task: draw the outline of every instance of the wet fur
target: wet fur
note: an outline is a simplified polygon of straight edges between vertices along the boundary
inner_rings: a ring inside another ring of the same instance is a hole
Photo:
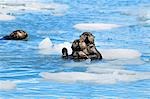
[[[96,48],[95,44],[94,43],[94,36],[89,32],[84,32],[84,33],[80,35],[80,39],[78,39],[74,40],[71,47],[72,49],[72,54],[70,56],[72,56],[73,59],[90,59],[88,58],[93,59],[102,59],[102,55],[100,53]],[[66,54],[67,55],[69,56],[70,55]],[[63,49],[62,52],[63,54]]]
[[[18,30],[14,31],[9,35],[3,37],[4,40],[23,40],[27,39],[28,35],[25,31],[21,30]]]

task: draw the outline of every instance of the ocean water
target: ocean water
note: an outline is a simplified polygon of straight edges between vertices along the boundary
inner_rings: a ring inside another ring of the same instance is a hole
[[[26,31],[29,35],[28,41],[10,41],[0,40],[0,99],[15,99],[19,98],[24,99],[28,98],[31,99],[149,99],[150,97],[150,20],[150,0],[76,0],[72,1],[66,0],[0,0],[0,37],[8,34],[15,30],[20,29]],[[72,53],[70,47],[73,40],[78,39],[80,34],[86,31],[92,32],[95,37],[95,43],[97,48],[101,53],[104,59],[100,61],[92,61],[88,60],[80,62],[75,62],[72,60],[63,60],[61,57],[61,51],[62,47],[67,47],[70,53]]]

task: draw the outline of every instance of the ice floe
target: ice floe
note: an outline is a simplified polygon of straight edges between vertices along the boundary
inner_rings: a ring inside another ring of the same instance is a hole
[[[41,12],[46,12],[47,14],[59,16],[64,15],[67,11],[69,7],[69,6],[65,4],[53,3],[55,2],[47,3],[43,3],[39,1],[35,0],[3,0],[1,1],[0,2],[0,20],[6,21],[7,20],[14,20],[15,18],[15,16],[11,16],[11,14],[18,13],[18,12],[21,13],[19,12],[23,13],[32,11]]]
[[[149,72],[143,73],[145,72],[136,72],[121,70],[115,71],[117,70],[105,70],[105,72],[103,68],[102,72],[98,72],[102,70],[100,70],[96,73],[84,72],[63,72],[53,73],[43,72],[39,74],[42,77],[47,80],[60,82],[69,83],[81,82],[88,83],[107,84],[113,84],[121,82],[128,82],[141,80],[150,79],[150,74]]]
[[[74,28],[82,31],[96,31],[109,29],[121,27],[121,25],[113,24],[97,23],[79,23],[81,24],[77,24],[73,26]]]
[[[131,49],[98,49],[101,53],[104,59],[132,59],[137,58],[141,56],[141,53],[139,51]]]
[[[8,90],[15,89],[16,88],[16,84],[10,81],[0,81],[0,90]]]
[[[40,42],[39,47],[39,49],[47,49],[52,47],[53,45],[50,39],[48,37],[46,38]]]
[[[53,54],[61,54],[62,48],[65,47],[68,49],[68,53],[71,54],[72,53],[71,48],[71,43],[67,42],[66,42],[59,44],[52,44],[52,41],[48,38],[46,38],[40,42],[38,47],[39,49],[39,53],[42,54],[48,54],[46,55]]]

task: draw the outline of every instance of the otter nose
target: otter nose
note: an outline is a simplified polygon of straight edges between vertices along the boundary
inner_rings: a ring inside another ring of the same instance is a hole
[[[86,37],[85,42],[88,43],[89,42],[88,37]]]

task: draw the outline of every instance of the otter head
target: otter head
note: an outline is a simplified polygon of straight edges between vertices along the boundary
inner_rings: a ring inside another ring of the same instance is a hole
[[[87,46],[84,40],[85,39],[80,38],[79,40],[79,44],[80,50],[88,49],[87,48]]]
[[[68,58],[68,52],[67,48],[64,47],[62,50],[62,57],[64,58]]]
[[[79,51],[80,49],[79,42],[81,41],[78,39],[76,40],[74,40],[71,47],[73,51]]]
[[[84,33],[80,35],[80,39],[83,39],[86,44],[94,44],[94,35],[93,37],[92,33],[88,32],[84,32]]]
[[[9,36],[10,39],[13,40],[22,40],[27,38],[28,36],[28,35],[25,31],[21,30],[15,30],[17,31],[13,31]]]

